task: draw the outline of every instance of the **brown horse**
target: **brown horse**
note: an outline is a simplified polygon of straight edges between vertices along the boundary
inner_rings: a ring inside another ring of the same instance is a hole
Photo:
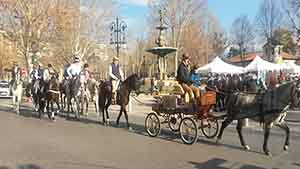
[[[126,120],[127,126],[129,129],[130,127],[128,120],[128,116],[126,106],[128,105],[130,93],[133,91],[135,91],[139,88],[140,84],[137,74],[134,74],[130,76],[122,83],[121,82],[120,88],[117,94],[117,104],[121,106],[120,111],[118,117],[115,124],[119,125],[119,121],[123,112],[125,116]],[[99,100],[98,104],[99,108],[99,112],[102,112],[103,118],[103,123],[107,125],[106,121],[109,122],[109,118],[108,109],[112,102],[112,87],[110,82],[106,81],[102,81],[100,84],[99,88],[100,90],[98,100]],[[106,119],[105,116],[105,112],[106,114]]]

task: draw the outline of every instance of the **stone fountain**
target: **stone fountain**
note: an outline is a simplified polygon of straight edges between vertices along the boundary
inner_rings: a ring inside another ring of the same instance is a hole
[[[147,49],[146,51],[153,54],[157,56],[158,68],[159,76],[159,80],[166,80],[167,73],[166,69],[167,67],[167,63],[166,56],[169,54],[177,51],[177,49],[172,47],[167,47],[166,45],[166,41],[164,36],[164,32],[167,28],[168,27],[164,26],[163,19],[163,14],[162,10],[159,11],[160,17],[160,25],[155,28],[158,30],[159,30],[159,35],[156,41],[155,42],[157,46],[150,49]]]

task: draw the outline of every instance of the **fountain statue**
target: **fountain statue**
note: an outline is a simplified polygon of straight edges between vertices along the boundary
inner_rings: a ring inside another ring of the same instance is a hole
[[[160,17],[160,25],[155,29],[159,30],[159,35],[156,41],[155,42],[158,47],[154,47],[150,49],[147,49],[146,51],[151,53],[157,55],[158,67],[159,76],[159,80],[165,80],[167,75],[166,67],[167,68],[166,56],[171,53],[176,52],[177,49],[172,47],[167,47],[166,45],[166,41],[164,36],[164,32],[167,28],[168,27],[164,26],[163,15],[163,11],[161,10],[159,11]]]

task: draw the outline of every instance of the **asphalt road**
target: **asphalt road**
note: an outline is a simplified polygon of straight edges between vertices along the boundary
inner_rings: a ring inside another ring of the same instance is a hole
[[[24,104],[21,111],[22,115],[18,116],[11,111],[10,102],[2,99],[0,102],[0,169],[103,169],[276,169],[300,169],[300,124],[296,123],[289,123],[291,130],[291,144],[289,152],[283,152],[284,132],[276,128],[272,132],[269,144],[273,155],[272,157],[265,156],[262,152],[263,132],[255,123],[250,123],[250,127],[243,129],[247,143],[251,146],[251,151],[245,151],[241,148],[234,125],[228,127],[225,131],[222,144],[216,145],[214,139],[210,140],[200,136],[198,142],[190,146],[183,144],[176,133],[169,132],[166,126],[159,137],[155,138],[151,138],[145,133],[144,126],[145,114],[152,110],[151,108],[136,104],[131,108],[135,111],[129,113],[130,122],[132,123],[133,131],[129,131],[124,128],[124,124],[120,127],[115,127],[114,121],[110,127],[101,125],[97,122],[93,113],[90,113],[88,120],[74,121],[76,120],[67,120],[61,117],[55,122],[50,122],[46,117],[41,120],[37,119],[35,114],[31,113],[30,109],[30,104]],[[116,114],[117,107],[113,107],[111,112],[112,116],[112,120],[116,119]]]

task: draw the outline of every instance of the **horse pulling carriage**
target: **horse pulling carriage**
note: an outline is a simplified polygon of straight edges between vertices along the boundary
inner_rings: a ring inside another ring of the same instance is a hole
[[[209,138],[213,138],[217,135],[219,130],[218,117],[212,114],[211,110],[213,106],[216,102],[216,93],[212,91],[201,92],[201,101],[196,105],[194,105],[185,101],[185,94],[181,88],[181,93],[164,95],[157,96],[157,103],[152,108],[153,112],[148,114],[145,120],[145,127],[147,132],[149,136],[154,137],[159,136],[161,129],[161,124],[165,124],[167,123],[170,129],[175,132],[179,131],[181,139],[185,144],[192,144],[196,142],[198,137],[198,129],[202,129],[201,130],[205,137]]]

